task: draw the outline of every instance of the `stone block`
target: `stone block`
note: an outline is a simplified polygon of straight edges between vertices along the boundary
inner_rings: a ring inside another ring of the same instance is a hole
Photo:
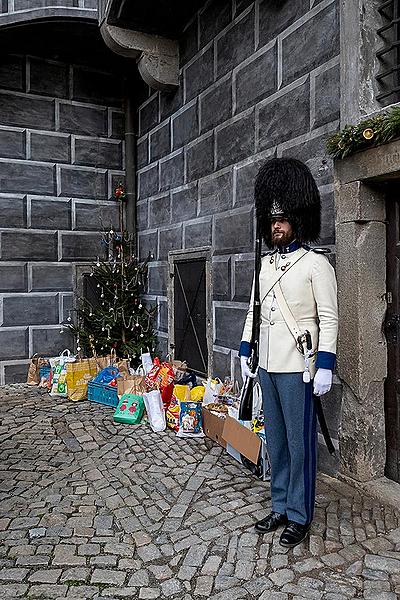
[[[282,61],[283,85],[287,85],[293,81],[339,54],[339,12],[337,3],[334,2],[307,21],[300,27],[294,31],[282,40]],[[311,39],[314,43],[309,43]]]
[[[69,103],[60,102],[59,110],[60,114],[60,131],[84,135],[101,136],[106,136],[108,131],[107,114],[107,109],[76,105]]]
[[[166,295],[167,287],[167,274],[168,268],[166,264],[153,264],[149,265],[148,274],[149,279],[148,288],[148,293],[151,294]]]
[[[26,382],[28,369],[28,360],[27,362],[11,364],[4,363],[4,383],[7,384]],[[13,593],[13,590],[10,590],[10,584],[8,584],[7,589]]]
[[[119,221],[119,208],[117,204],[99,204],[80,202],[76,201],[74,205],[75,220],[74,229],[84,231],[95,231],[104,230],[104,228],[111,228],[117,229]]]
[[[18,127],[26,127],[51,130],[54,129],[55,117],[54,100],[50,99],[39,99],[32,96],[28,97],[12,95],[4,93],[0,93],[0,105],[1,123],[4,125],[10,125]]]
[[[230,171],[221,175],[214,176],[208,179],[201,181],[199,185],[199,194],[200,214],[204,215],[224,212],[232,208],[233,195],[232,186],[232,172]]]
[[[225,377],[231,377],[231,351],[228,349],[222,349],[218,350],[214,349],[213,354],[213,371],[212,369],[213,376],[218,377],[224,382]]]
[[[33,58],[29,58],[29,74],[28,91],[44,95],[51,95],[57,98],[67,98],[69,91],[69,67],[67,64]]]
[[[198,195],[198,188],[196,183],[195,185],[191,185],[172,193],[171,208],[172,222],[174,223],[188,220],[195,217],[197,213]]]
[[[154,128],[159,122],[159,94],[154,94],[151,99],[147,101],[145,105],[140,107],[139,112],[139,117],[140,137],[146,133],[150,130]]]
[[[180,75],[179,80],[179,86],[176,90],[162,92],[159,99],[160,103],[160,116],[161,122],[179,110],[183,103],[183,77],[184,76]],[[180,47],[180,51],[182,50]]]
[[[226,166],[237,162],[254,154],[255,134],[255,116],[254,111],[233,120],[227,124],[216,130],[216,140],[217,170]]]
[[[70,136],[66,134],[49,134],[32,132],[30,136],[30,158],[39,161],[45,161],[61,163],[69,163],[71,158],[71,145]]]
[[[27,291],[27,269],[26,264],[13,264],[0,264],[0,292],[20,292]]]
[[[159,190],[159,168],[157,164],[156,164],[143,171],[139,172],[138,176],[139,198],[143,199],[156,194]]]
[[[259,160],[254,159],[252,162],[234,168],[235,189],[234,206],[245,206],[254,203],[254,191],[255,179],[258,172],[265,159]]]
[[[187,160],[187,180],[192,181],[205,176],[213,172],[214,168],[214,133],[211,132],[192,144],[188,147],[186,156]]]
[[[60,331],[60,327],[54,328],[44,328],[32,328],[31,332],[32,348],[33,353],[37,353],[41,355],[50,356],[58,356],[63,349],[68,348],[73,348],[74,344],[73,337],[69,332],[65,331],[61,334]]]
[[[334,197],[333,192],[329,192],[321,194],[321,231],[319,240],[319,244],[324,245],[335,245],[335,230],[334,207]]]
[[[0,156],[4,158],[10,158],[25,159],[25,131],[21,130],[14,130],[0,129]]]
[[[51,295],[25,295],[7,296],[3,298],[3,321],[2,325],[5,327],[12,327],[22,325],[42,325],[58,323],[58,296],[55,294]]]
[[[1,257],[3,261],[6,260],[53,261],[57,260],[57,235],[55,232],[49,233],[42,232],[38,233],[29,231],[23,232],[10,232],[1,232]]]
[[[61,302],[61,306],[60,311],[61,313],[59,319],[60,322],[64,322],[70,315],[71,317],[71,312],[73,309],[73,304],[74,298],[73,294],[60,294]]]
[[[87,198],[106,199],[108,194],[106,175],[105,171],[92,169],[86,169],[82,167],[65,166],[60,167],[60,195],[65,196],[70,196],[80,198]]]
[[[205,7],[199,14],[200,49],[208,43],[231,22],[231,7],[229,3],[221,2],[212,2]]]
[[[263,46],[291,25],[309,10],[310,4],[308,0],[296,0],[296,2],[287,1],[282,3],[275,0],[263,0],[259,6],[259,46]]]
[[[223,256],[218,260],[214,260],[212,264],[213,292],[213,300],[231,300],[231,257],[227,256]]]
[[[198,136],[198,131],[199,127],[198,122],[199,117],[198,114],[198,105],[196,101],[184,107],[186,108],[172,119],[173,137],[173,148],[174,150],[181,147],[194,139]]]
[[[200,121],[201,134],[213,128],[227,120],[232,114],[232,81],[230,75],[220,81],[209,90],[203,93],[200,97]]]
[[[31,228],[36,229],[43,229],[54,230],[71,229],[71,204],[70,200],[63,200],[36,198],[31,198]]]
[[[29,352],[28,341],[29,343],[28,334],[28,328],[22,328],[14,329],[8,328],[0,328],[0,360],[22,359],[28,356]]]
[[[185,67],[184,73],[186,96],[186,102],[187,102],[196,96],[202,91],[211,85],[214,79],[214,48],[212,44],[208,49],[204,52],[186,68]]]
[[[246,258],[236,257],[234,261],[234,279],[233,300],[237,302],[242,302],[249,303],[254,271],[254,260],[251,258]]]
[[[111,138],[124,139],[125,131],[125,116],[122,112],[110,111],[110,118]]]
[[[215,216],[214,233],[214,240],[215,254],[225,254],[245,252],[250,252],[253,248],[253,217],[251,208],[246,210],[233,211]]]
[[[158,260],[167,260],[169,251],[178,250],[182,249],[182,225],[174,225],[170,227],[164,228],[159,230],[159,251]]]
[[[139,231],[144,230],[148,228],[148,223],[149,219],[148,212],[148,202],[146,199],[145,201],[137,203],[136,212],[137,210],[137,226]]]
[[[26,162],[13,162],[0,161],[0,179],[2,183],[1,193],[28,193],[53,195],[55,191],[55,171],[53,165],[43,165]]]
[[[73,280],[72,265],[68,264],[37,264],[33,263],[31,266],[31,284],[30,291],[36,292],[45,291],[64,291],[73,289]]]
[[[385,200],[384,193],[380,192],[376,189],[370,187],[360,181],[356,181],[348,184],[338,185],[335,196],[336,206],[336,223],[344,223],[352,221],[381,221],[385,221]]]
[[[211,218],[205,218],[192,221],[184,224],[184,248],[188,249],[193,248],[211,245],[212,235],[212,222]]]
[[[215,337],[215,344],[226,348],[237,349],[240,344],[244,321],[246,316],[246,310],[227,306],[215,306],[215,321],[214,325]]]
[[[276,43],[272,48],[248,62],[237,71],[235,79],[236,97],[236,103],[235,112],[240,112],[266,98],[277,90],[277,48]]]
[[[340,115],[340,66],[337,65],[317,75],[315,79],[315,116],[313,124],[313,128],[319,127],[325,124],[339,119]]]
[[[188,25],[183,32],[179,40],[179,49],[180,67],[182,67],[190,60],[191,60],[198,50],[198,44],[199,32],[198,15],[196,14],[194,18]]]
[[[171,204],[170,195],[169,193],[162,196],[149,200],[149,227],[153,228],[159,225],[169,224],[171,219]]]
[[[260,107],[258,115],[259,119],[258,124],[258,150],[265,149],[309,131],[310,121],[309,83],[306,81],[301,85],[273,101]]]
[[[149,148],[148,146],[149,142],[148,137],[146,137],[141,140],[137,145],[137,163],[138,169],[140,169],[148,165],[149,159]]]
[[[236,23],[220,37],[216,41],[217,71],[217,77],[220,78],[243,61],[253,53],[255,47],[254,8]]]
[[[139,256],[140,260],[145,260],[150,253],[156,258],[158,253],[158,235],[157,231],[152,231],[145,233],[138,233]]]
[[[122,95],[122,78],[116,74],[102,72],[85,67],[77,66],[73,66],[73,100],[109,106],[120,106]]]
[[[101,242],[101,235],[98,233],[87,233],[83,234],[73,233],[63,233],[61,235],[61,260],[65,261],[82,260],[82,261],[95,259],[98,256],[102,256],[104,252]]]
[[[25,84],[25,57],[8,54],[3,54],[0,65],[0,88],[20,91],[24,90]]]
[[[167,333],[168,331],[168,305],[167,301],[161,300],[159,300],[158,305],[158,329],[163,332]]]
[[[26,201],[25,197],[0,197],[0,228],[22,228],[26,226]]]
[[[360,403],[364,403],[372,382],[382,382],[386,376],[387,355],[382,326],[385,317],[386,305],[385,295],[386,291],[386,265],[385,244],[381,244],[385,237],[385,223],[373,222],[357,223],[351,222],[337,224],[336,231],[337,266],[339,316],[338,373],[358,398]]]
[[[296,158],[303,161],[310,169],[319,186],[332,183],[333,177],[333,161],[326,155],[326,142],[328,135],[327,134],[293,145],[287,144],[282,151],[282,156],[286,156]]]
[[[110,141],[94,139],[76,138],[75,141],[75,155],[74,164],[91,166],[100,168],[115,169],[122,169],[122,142],[118,141]]]
[[[167,122],[152,132],[149,137],[150,159],[150,163],[169,154],[171,150],[171,139],[170,124],[171,123]]]
[[[164,160],[160,161],[160,191],[168,190],[183,184],[184,180],[184,159],[183,152],[181,151],[172,155]]]

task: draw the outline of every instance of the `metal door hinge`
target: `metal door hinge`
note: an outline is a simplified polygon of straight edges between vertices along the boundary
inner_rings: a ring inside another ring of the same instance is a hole
[[[393,297],[392,292],[388,291],[386,294],[386,298],[387,304],[392,304],[393,302]]]

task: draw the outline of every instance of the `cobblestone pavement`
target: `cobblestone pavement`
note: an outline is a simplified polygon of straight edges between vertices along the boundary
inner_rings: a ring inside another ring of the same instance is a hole
[[[257,598],[264,600],[314,599],[335,600],[354,598],[390,600],[400,597],[400,513],[377,503],[345,485],[323,477],[319,479],[316,516],[309,540],[293,550],[286,550],[278,545],[279,533],[262,536],[256,534],[251,524],[270,510],[269,487],[245,471],[219,447],[208,440],[188,440],[176,438],[172,433],[153,434],[147,425],[129,426],[112,424],[112,409],[87,402],[77,403],[52,398],[26,386],[10,386],[0,389],[1,426],[0,529],[0,598],[85,599],[162,598],[231,600]]]

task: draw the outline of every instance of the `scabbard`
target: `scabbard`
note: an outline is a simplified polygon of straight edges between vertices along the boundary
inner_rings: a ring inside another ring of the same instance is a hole
[[[321,432],[324,438],[325,443],[330,454],[333,455],[335,454],[335,448],[331,439],[330,435],[325,418],[320,397],[313,394],[313,398],[320,427]]]

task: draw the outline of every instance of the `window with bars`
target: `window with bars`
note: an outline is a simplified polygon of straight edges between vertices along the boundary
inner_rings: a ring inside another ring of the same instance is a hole
[[[380,25],[376,32],[381,43],[376,54],[379,64],[379,70],[376,77],[379,87],[379,91],[375,98],[383,107],[400,101],[400,0],[379,0],[377,8],[380,19]]]

